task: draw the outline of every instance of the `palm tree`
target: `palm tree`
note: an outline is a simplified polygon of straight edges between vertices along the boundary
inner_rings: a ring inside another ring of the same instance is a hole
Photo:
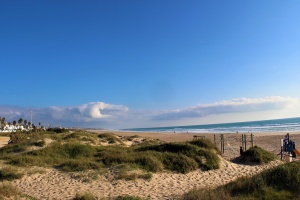
[[[18,124],[21,125],[23,121],[23,119],[21,117],[18,121]]]
[[[5,120],[6,120],[4,116],[1,120],[1,124],[2,128],[4,128],[6,124]]]

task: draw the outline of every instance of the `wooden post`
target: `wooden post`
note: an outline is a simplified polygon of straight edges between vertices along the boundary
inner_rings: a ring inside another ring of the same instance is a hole
[[[224,139],[224,135],[222,135],[223,137],[223,155],[225,151],[224,152],[225,148],[224,142],[225,144]]]
[[[216,143],[216,135],[214,133],[214,142],[215,146],[217,146]]]
[[[246,133],[244,136],[245,142],[244,140],[245,144],[245,152],[247,149],[247,144]]]
[[[220,136],[221,150],[220,148],[221,152],[222,153],[223,144],[222,143],[222,133]]]
[[[225,135],[221,134],[221,153],[224,154],[224,136]]]
[[[280,144],[281,142],[281,160],[283,160],[283,140],[282,138]]]
[[[251,133],[251,137],[252,149],[254,146],[254,140],[253,133]]]
[[[242,146],[242,150],[245,151],[244,142],[244,134],[242,134],[242,141],[241,139]]]

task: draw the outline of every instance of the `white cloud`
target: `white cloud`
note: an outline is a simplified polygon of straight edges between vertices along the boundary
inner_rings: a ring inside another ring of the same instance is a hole
[[[205,117],[211,115],[231,113],[241,113],[257,111],[275,110],[289,107],[299,102],[298,99],[287,97],[272,96],[274,97],[260,98],[251,99],[249,98],[243,98],[235,99],[209,104],[205,104],[185,109],[181,109],[170,111],[163,112],[152,117],[153,120],[176,120],[186,118]]]
[[[0,106],[0,116],[11,122],[20,118],[30,121],[30,110],[33,114],[33,123],[37,125],[40,121],[44,126],[50,125],[55,126],[61,125],[67,127],[123,128],[147,127],[181,125],[198,124],[201,122],[206,123],[219,123],[239,120],[240,121],[252,119],[270,119],[276,116],[289,117],[293,117],[299,113],[296,113],[300,108],[298,99],[287,97],[283,97],[273,96],[275,97],[257,98],[241,98],[218,102],[210,104],[204,104],[184,109],[165,111],[141,110],[129,110],[127,106],[121,105],[108,104],[103,102],[91,102],[83,105],[75,106],[54,106],[46,108],[35,108],[11,106]]]
[[[102,102],[92,102],[79,106],[54,106],[46,108],[30,108],[11,106],[0,106],[0,116],[6,117],[7,121],[17,120],[20,118],[26,119],[28,122],[30,119],[30,110],[33,114],[33,121],[39,120],[39,122],[35,122],[36,124],[42,121],[44,125],[47,124],[56,126],[60,125],[69,126],[78,126],[76,127],[85,126],[95,126],[100,127],[114,120],[119,119],[125,116],[128,110],[127,106],[107,104]]]

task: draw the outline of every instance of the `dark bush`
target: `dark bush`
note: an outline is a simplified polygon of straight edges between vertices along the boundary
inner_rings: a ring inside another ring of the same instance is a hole
[[[204,138],[200,139],[199,139],[191,141],[189,143],[196,146],[207,149],[211,150],[212,149],[216,150],[219,154],[220,153],[219,149],[208,139]]]
[[[105,140],[110,144],[114,144],[118,142],[122,144],[123,142],[114,135],[110,133],[101,133],[103,134],[99,134],[98,137],[103,140]]]
[[[6,167],[1,169],[0,170],[0,181],[8,180],[9,181],[16,179],[18,179],[22,177],[24,175],[18,172],[14,169],[10,167]]]
[[[114,199],[115,200],[144,200],[142,198],[133,196],[126,195],[124,196],[119,196]]]
[[[46,130],[50,132],[61,133],[65,133],[69,132],[69,129],[61,128],[49,128]]]
[[[100,168],[102,166],[98,163],[93,161],[82,159],[78,160],[71,160],[64,163],[60,166],[63,171],[72,172],[78,171],[95,170]]]
[[[251,148],[244,152],[240,158],[241,163],[242,162],[246,162],[249,161],[260,164],[267,163],[271,161],[272,161],[276,160],[276,156],[273,154],[259,147],[255,146]]]
[[[144,169],[148,171],[154,172],[158,172],[162,171],[164,167],[162,163],[159,159],[160,155],[156,154],[145,153],[140,155],[139,154],[134,157],[136,157],[134,162],[139,165]]]
[[[196,161],[195,160],[184,155],[172,153],[167,153],[163,154],[163,163],[166,169],[173,171],[175,171],[181,173],[187,173],[191,171],[196,170],[198,167],[198,165]]]

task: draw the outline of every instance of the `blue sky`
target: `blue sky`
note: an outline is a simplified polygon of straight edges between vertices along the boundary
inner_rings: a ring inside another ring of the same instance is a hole
[[[300,1],[293,0],[247,1],[232,0],[192,1],[161,0],[157,1],[133,0],[105,1],[21,1],[5,0],[0,2],[0,62],[1,74],[0,115],[12,120],[20,117],[27,118],[30,109],[42,123],[70,126],[118,128],[215,123],[279,118],[300,116],[296,111],[299,107],[300,59]],[[224,111],[224,104],[229,108]]]

